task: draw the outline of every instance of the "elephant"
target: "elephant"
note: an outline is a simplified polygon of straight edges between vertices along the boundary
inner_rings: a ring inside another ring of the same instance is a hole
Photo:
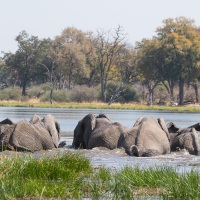
[[[117,146],[118,140],[120,136],[120,132],[118,130],[118,125],[112,123],[109,118],[105,115],[101,114],[96,117],[92,114],[88,114],[81,120],[78,123],[74,130],[74,136],[73,140],[72,147],[77,148],[91,149],[95,147],[105,147],[109,149],[113,149],[117,148]]]
[[[156,156],[170,153],[170,138],[167,127],[163,118],[156,119],[151,117],[147,118],[140,118],[135,122],[134,126],[127,131],[123,133],[122,137],[124,138],[120,140],[123,142],[119,145],[125,147],[127,153],[132,156],[137,156],[141,157],[146,156],[144,157]]]
[[[22,120],[17,123],[12,123],[8,121],[10,120],[3,120],[0,124],[0,149],[4,149],[22,151],[26,151],[33,152],[41,150],[46,150],[59,147],[60,131],[60,126],[58,122],[56,120],[51,114],[48,114],[42,118],[40,116],[36,115],[33,116],[30,121],[24,120]]]
[[[124,126],[117,122],[113,123],[103,114],[96,117],[92,114],[88,114],[81,120],[78,123],[74,130],[74,136],[72,145],[74,148],[78,148],[91,149],[95,147],[105,147],[111,150],[117,148],[124,148],[127,154],[133,156],[152,156],[170,153],[169,134],[165,123],[163,119],[145,118],[139,118],[131,129]]]
[[[186,128],[178,128],[174,125],[174,127],[170,126],[170,124],[168,124],[168,128],[171,138],[171,143],[170,141],[171,147],[171,151],[177,151],[181,149],[186,149],[190,154],[197,155],[199,156],[200,154],[200,131],[200,124],[198,123],[196,124]],[[176,128],[174,128],[175,126]]]
[[[167,128],[170,136],[170,145],[172,142],[179,133],[179,130],[182,130],[180,128],[176,126],[173,122],[171,122],[167,124]]]

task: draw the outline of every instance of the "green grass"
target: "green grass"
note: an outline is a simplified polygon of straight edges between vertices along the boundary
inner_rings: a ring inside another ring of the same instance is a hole
[[[152,167],[144,169],[126,167],[119,172],[115,174],[115,178],[117,187],[115,194],[116,198],[127,199],[133,199],[134,195],[146,197],[151,196],[156,197],[162,199],[200,199],[200,174],[196,171],[193,170],[189,172],[178,173],[174,168],[170,167],[166,167]]]
[[[89,102],[81,103],[72,102],[70,103],[63,103],[53,102],[55,103],[51,104],[48,102],[41,102],[35,101],[31,100],[33,101],[0,101],[0,106],[3,107],[29,107],[46,108],[50,108],[48,107],[55,108],[72,108],[87,109],[85,108],[92,109],[115,109],[134,110],[154,110],[163,111],[182,112],[199,112],[200,110],[200,106],[191,105],[189,106],[168,106],[156,105],[150,106],[142,104],[128,103],[126,104],[114,103],[110,105],[106,103],[99,102],[95,102],[87,103]]]
[[[15,157],[11,157],[1,158],[0,163],[0,199],[29,199],[33,198],[40,199],[81,199],[87,197],[93,199],[133,199],[140,198],[145,199],[150,197],[159,199],[200,199],[200,174],[193,170],[189,172],[178,173],[175,168],[165,166],[144,168],[134,167],[136,168],[126,167],[119,171],[109,171],[108,169],[102,168],[93,169],[88,159],[76,153],[68,152],[66,154],[36,159],[31,156]]]
[[[71,153],[65,156],[51,157],[36,159],[30,156],[23,158],[18,157],[14,158],[10,158],[2,159],[0,163],[0,199],[24,198],[28,198],[35,197],[39,198],[43,197],[78,198],[81,196],[84,196],[85,186],[85,179],[89,177],[92,171],[89,160],[86,159],[76,154]]]

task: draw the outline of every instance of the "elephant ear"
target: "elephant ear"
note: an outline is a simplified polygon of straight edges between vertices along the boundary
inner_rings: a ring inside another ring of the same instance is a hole
[[[60,125],[56,120],[55,122],[55,126],[58,134],[58,138],[60,139]]]
[[[168,139],[170,142],[170,137],[168,129],[166,124],[163,118],[158,118],[157,121],[158,119],[158,123],[161,127],[164,132],[165,132]]]
[[[200,147],[198,133],[197,133],[195,128],[192,128],[192,132],[191,135],[193,139],[194,150],[194,154],[199,156],[200,154]]]
[[[90,121],[91,125],[91,130],[93,131],[95,129],[96,125],[96,117],[94,115],[90,115],[91,119],[91,123]]]
[[[60,130],[59,126],[60,127],[58,123],[55,119],[51,114],[49,114],[45,116],[42,120],[42,123],[43,121],[45,127],[49,133],[51,137],[56,148],[58,147],[59,143],[59,138]]]
[[[6,124],[10,125],[15,124],[8,118],[4,119],[4,120],[0,122],[0,124]]]
[[[196,131],[200,131],[200,123],[196,123],[198,124],[195,124],[191,126],[187,127],[190,128],[192,129],[193,127]]]
[[[42,119],[39,115],[35,114],[34,114],[32,118],[31,118],[29,122],[33,124],[36,124],[37,122],[42,120]]]
[[[96,126],[96,117],[92,114],[88,114],[81,120],[78,123],[74,130],[74,136],[72,146],[75,148],[87,148],[88,141],[90,136],[90,132],[94,130]]]
[[[111,122],[111,121],[106,115],[102,113],[103,114],[99,114],[96,118],[105,118]]]
[[[141,124],[141,123],[144,118],[140,117],[136,120],[136,121],[134,125],[132,126],[134,127]]]
[[[83,125],[83,120],[80,120],[74,130],[74,135],[72,145],[73,148],[79,148],[81,147],[86,148],[84,143],[83,136],[84,132]]]
[[[167,124],[167,128],[169,133],[177,133],[178,132],[180,128],[176,126],[173,122],[171,122]]]

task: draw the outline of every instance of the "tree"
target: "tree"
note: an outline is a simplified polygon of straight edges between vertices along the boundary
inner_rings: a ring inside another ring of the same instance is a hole
[[[96,35],[92,37],[91,36],[91,41],[94,46],[95,50],[97,67],[98,67],[100,72],[101,92],[101,98],[105,103],[106,99],[105,94],[107,83],[109,79],[109,73],[116,63],[116,57],[118,52],[124,45],[124,41],[125,37],[123,33],[122,28],[119,26],[113,33],[109,31],[105,32],[104,30],[98,30]]]
[[[17,80],[16,75],[15,77],[13,73],[7,64],[1,59],[0,60],[0,79],[2,84],[7,87],[10,85],[13,85],[13,88],[16,84]],[[4,60],[7,56],[10,57],[10,62],[12,62],[11,53],[6,53],[8,54],[4,54],[4,58],[3,58]]]
[[[176,80],[178,80],[179,86],[179,105],[183,105],[184,95],[184,85],[186,81],[192,81],[196,79],[199,75],[200,70],[199,69],[200,65],[199,60],[200,62],[200,35],[197,29],[194,25],[194,20],[191,20],[184,17],[179,17],[174,19],[170,18],[163,21],[164,26],[157,29],[158,38],[162,45],[160,49],[162,52],[162,63],[160,72],[163,78],[168,80],[169,86],[171,82],[171,88]]]
[[[53,91],[55,83],[55,77],[56,59],[56,49],[52,40],[48,39],[46,40],[45,38],[41,44],[42,48],[43,46],[42,56],[42,60],[39,64],[38,62],[38,69],[41,73],[42,74],[46,74],[47,78],[48,77],[46,81],[44,82],[49,82],[49,84],[46,83],[47,87],[49,87],[50,91],[50,102],[52,105],[53,101]]]
[[[121,81],[126,84],[131,83],[133,83],[135,78],[138,76],[137,69],[137,58],[135,49],[134,49],[131,47],[126,46],[122,48],[118,51],[118,54],[116,62],[116,66],[118,70],[118,76],[119,76]]]
[[[138,42],[136,47],[137,49],[137,69],[140,75],[140,81],[141,79],[146,86],[147,86],[149,94],[148,103],[150,106],[153,104],[153,96],[155,87],[158,85],[161,80],[160,76],[158,72],[159,60],[159,41],[155,38],[154,38],[150,40],[144,39],[140,42]]]
[[[58,51],[56,58],[58,67],[57,72],[59,71],[60,74],[67,79],[68,83],[68,87],[70,90],[73,81],[74,82],[79,82],[82,76],[87,76],[88,71],[86,67],[86,58],[85,54],[87,50],[87,38],[85,33],[80,30],[70,27],[71,28],[66,28],[61,34],[61,35],[56,37],[55,40],[55,44]]]
[[[5,54],[4,59],[8,67],[10,67],[11,71],[14,72],[15,77],[13,78],[18,78],[19,81],[22,88],[22,95],[25,96],[26,94],[26,88],[30,82],[34,79],[37,73],[37,66],[38,60],[40,57],[40,45],[41,41],[35,36],[29,36],[27,32],[23,31],[16,37],[16,41],[18,42],[18,48],[16,52],[14,54],[10,53]]]

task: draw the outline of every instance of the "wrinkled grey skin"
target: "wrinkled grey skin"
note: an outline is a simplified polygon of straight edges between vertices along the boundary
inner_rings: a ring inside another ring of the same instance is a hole
[[[2,149],[4,148],[9,150],[26,151],[35,152],[35,151],[52,149],[53,148],[57,148],[59,145],[59,140],[60,130],[58,122],[55,119],[52,115],[49,114],[42,118],[37,115],[34,115],[29,122],[25,120],[22,120],[15,124],[16,123],[10,124],[7,123],[9,122],[4,122],[5,120],[1,122],[0,123],[0,148]]]
[[[181,149],[185,149],[188,150],[189,153],[195,155],[200,155],[200,127],[199,123],[196,124],[191,126],[183,129],[178,128],[174,125],[175,128],[174,128],[168,124],[168,129],[170,134],[171,140],[171,151],[176,151]]]
[[[96,117],[92,114],[87,114],[83,119],[79,121],[74,131],[74,137],[72,145],[75,148],[79,148],[90,149],[96,147],[105,147],[110,149],[114,149],[118,147],[117,146],[118,140],[120,136],[120,132],[118,130],[118,125],[113,124],[106,116],[102,114]]]
[[[55,147],[57,148],[59,146],[60,134],[60,126],[53,116],[51,114],[47,114],[44,118],[39,117],[41,116],[35,115],[31,118],[30,123],[32,123],[32,124],[40,126],[41,128],[45,128],[48,132],[51,137],[51,138],[53,141]]]
[[[124,132],[124,145],[123,145],[127,151],[128,154],[134,156],[145,156],[145,157],[161,155],[170,153],[170,144],[169,140],[170,140],[168,131],[165,123],[163,119],[161,118],[157,119],[153,118],[139,118],[134,125],[134,127],[130,130],[128,132]]]
[[[112,123],[105,115],[101,115],[96,117],[92,114],[88,114],[79,122],[74,131],[74,137],[72,146],[75,148],[81,148],[90,149],[96,147],[105,147],[109,149],[121,148],[121,147],[125,149],[126,153],[132,156],[153,156],[163,154],[170,153],[169,134],[166,126],[163,119],[146,118],[142,119],[142,118],[138,119],[133,128],[127,128],[116,122]]]

